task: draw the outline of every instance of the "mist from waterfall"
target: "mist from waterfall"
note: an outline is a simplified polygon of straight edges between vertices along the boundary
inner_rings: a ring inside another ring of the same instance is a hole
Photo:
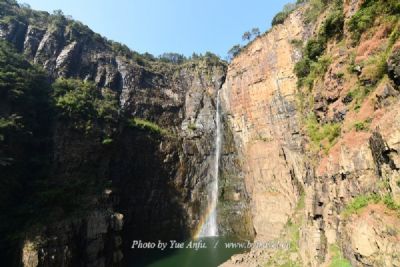
[[[221,134],[220,107],[220,91],[217,92],[216,107],[216,112],[215,116],[216,126],[215,143],[215,147],[214,166],[212,179],[211,183],[207,186],[208,200],[208,208],[207,210],[209,214],[205,222],[200,231],[199,237],[203,237],[218,236],[217,212],[218,196],[218,190],[219,168],[219,164],[221,145]]]

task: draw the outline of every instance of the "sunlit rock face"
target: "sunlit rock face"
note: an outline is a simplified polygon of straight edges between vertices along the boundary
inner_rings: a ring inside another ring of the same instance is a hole
[[[396,241],[400,236],[392,230],[397,220],[396,215],[382,203],[370,206],[360,214],[354,214],[348,218],[342,214],[356,197],[375,193],[384,195],[389,192],[394,201],[399,201],[399,186],[394,182],[399,179],[398,164],[398,80],[397,70],[399,45],[397,41],[388,55],[387,66],[388,79],[384,78],[373,90],[357,111],[351,110],[346,96],[358,83],[365,83],[365,70],[360,69],[355,78],[342,79],[335,74],[345,72],[351,55],[355,55],[355,61],[360,62],[366,54],[373,56],[373,47],[386,46],[388,38],[386,25],[378,25],[374,35],[363,35],[359,44],[351,47],[351,34],[345,26],[344,33],[347,46],[335,41],[328,42],[325,54],[333,59],[324,77],[314,82],[313,90],[306,91],[305,97],[310,97],[311,109],[300,110],[299,90],[296,77],[293,73],[295,63],[303,56],[292,40],[301,40],[305,43],[310,38],[315,38],[319,32],[318,28],[326,17],[325,13],[314,23],[304,25],[306,5],[293,12],[282,24],[273,27],[269,32],[254,40],[235,57],[229,66],[222,92],[222,103],[240,156],[241,168],[250,201],[252,220],[257,240],[272,240],[287,238],[288,223],[296,221],[299,230],[298,253],[287,253],[285,257],[273,252],[252,250],[249,254],[238,255],[222,266],[256,266],[266,264],[278,265],[288,261],[299,262],[305,266],[328,266],[332,260],[332,246],[341,246],[343,255],[355,266],[381,265],[390,267],[393,262],[398,262],[398,247]],[[310,138],[307,134],[305,120],[312,111],[322,123],[340,123],[342,127],[340,135],[330,149],[317,155],[310,148]],[[344,14],[346,20],[356,13],[363,1],[344,1]],[[356,130],[354,124],[361,121],[369,121],[369,130]],[[300,213],[295,206],[300,203],[305,205]]]
[[[234,139],[241,152],[243,162],[243,173],[247,191],[250,194],[254,228],[258,239],[272,239],[277,237],[296,205],[300,190],[307,173],[302,157],[301,139],[295,100],[296,89],[296,78],[293,72],[294,65],[300,54],[289,41],[296,39],[303,39],[306,35],[300,12],[295,12],[284,24],[273,28],[269,33],[258,38],[254,41],[235,58],[229,66],[226,81],[223,87],[222,96],[224,109],[227,115],[227,120],[232,129]]]

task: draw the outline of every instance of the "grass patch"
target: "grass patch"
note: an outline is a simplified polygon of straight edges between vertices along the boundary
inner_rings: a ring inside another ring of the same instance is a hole
[[[304,209],[305,207],[305,194],[304,192],[301,194],[296,207],[296,211],[299,211]]]
[[[383,197],[383,202],[386,206],[386,207],[399,213],[400,216],[400,205],[395,202],[392,196],[393,195],[388,194]]]
[[[349,261],[345,258],[343,256],[340,248],[336,245],[331,245],[329,248],[330,251],[332,255],[332,259],[330,264],[329,267],[352,267],[352,266]]]
[[[290,241],[290,251],[293,252],[297,252],[299,249],[300,231],[299,232],[300,225],[294,222],[289,218],[289,219],[286,226],[288,235],[292,237]]]
[[[113,139],[111,138],[105,138],[102,142],[103,145],[108,145],[112,143],[113,141]]]
[[[368,131],[371,123],[371,119],[368,119],[364,121],[358,121],[354,123],[354,127],[357,132],[366,131]]]
[[[384,51],[368,59],[364,64],[362,74],[360,78],[360,79],[364,81],[368,81],[370,83],[375,85],[376,84],[383,78],[386,73],[387,75],[387,64],[388,52],[390,51]]]
[[[266,267],[300,267],[303,265],[298,261],[300,260],[294,261],[288,257],[292,254],[298,253],[299,249],[300,230],[299,229],[300,225],[294,222],[289,218],[285,226],[286,237],[290,239],[290,249],[287,251],[279,251],[275,252],[273,256],[263,265]]]
[[[388,209],[395,211],[400,215],[400,205],[395,202],[391,194],[387,194],[383,196],[374,193],[372,194],[360,195],[354,198],[351,202],[347,204],[345,208],[342,212],[342,214],[345,218],[350,216],[351,214],[355,214],[359,213],[362,209],[370,204],[375,203],[375,204],[379,203],[383,203]]]
[[[164,129],[158,125],[150,121],[144,119],[138,118],[133,118],[129,120],[129,126],[131,127],[138,128],[143,130],[148,131],[152,133],[163,135],[167,135],[170,133],[165,129]]]
[[[350,216],[351,214],[355,214],[357,213],[363,208],[367,206],[372,203],[379,203],[381,199],[379,195],[375,194],[370,194],[366,195],[360,195],[354,198],[345,208],[342,213],[343,216],[346,217]]]
[[[366,86],[358,85],[345,96],[348,98],[353,100],[350,100],[354,103],[353,108],[354,110],[358,112],[361,107],[361,106],[365,99],[373,89],[371,86]]]
[[[307,77],[304,78],[299,80],[300,84],[305,86],[310,89],[312,88],[315,80],[318,79],[323,79],[324,76],[328,69],[328,68],[332,61],[331,57],[327,56],[322,56],[316,62],[312,62],[310,66],[310,72]]]
[[[322,148],[326,153],[332,147],[336,140],[340,135],[341,129],[341,125],[338,123],[327,123],[322,125],[318,123],[317,119],[315,115],[316,114],[312,114],[307,117],[306,122],[306,129],[307,135],[310,139],[311,143],[317,148]]]

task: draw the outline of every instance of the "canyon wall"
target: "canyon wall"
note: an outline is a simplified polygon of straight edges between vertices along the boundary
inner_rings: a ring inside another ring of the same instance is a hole
[[[344,255],[353,266],[399,266],[399,222],[397,202],[399,197],[398,134],[398,82],[395,69],[398,64],[398,45],[390,40],[398,29],[398,23],[391,24],[377,20],[369,32],[362,35],[358,44],[354,45],[353,34],[347,27],[350,19],[361,8],[364,1],[343,1],[344,18],[343,37],[328,41],[324,56],[329,58],[327,69],[320,78],[314,77],[309,88],[302,86],[294,72],[296,64],[304,57],[304,47],[308,40],[320,38],[325,21],[332,11],[329,5],[313,23],[306,22],[308,14],[314,7],[310,4],[300,5],[285,21],[251,42],[234,58],[229,66],[222,94],[225,113],[241,155],[246,189],[249,194],[254,227],[257,241],[289,241],[291,249],[280,251],[254,249],[246,254],[236,256],[221,266],[285,266],[290,263],[296,266],[328,266]],[[316,114],[319,125],[339,125],[340,131],[330,147],[324,150],[325,141],[321,139],[314,144],[309,114]],[[386,71],[389,75],[376,82],[367,78],[370,59],[383,51],[388,51]],[[371,86],[364,100],[356,103],[348,97],[357,86]],[[383,200],[367,200],[377,196],[384,196]],[[360,128],[360,122],[368,124],[365,128]],[[352,74],[349,65],[356,69]]]
[[[222,91],[223,104],[229,124],[232,128],[237,145],[240,149],[244,162],[244,178],[247,190],[251,198],[251,203],[254,227],[258,239],[266,240],[276,238],[287,220],[292,214],[302,190],[302,186],[307,176],[307,169],[302,158],[302,141],[297,117],[295,100],[296,88],[296,78],[293,72],[293,67],[296,60],[300,55],[293,50],[290,40],[304,38],[305,34],[301,13],[296,11],[285,24],[274,28],[267,34],[256,39],[237,56],[233,60],[228,69],[227,78]]]
[[[0,14],[0,38],[10,43],[32,63],[40,66],[47,72],[50,83],[58,78],[73,78],[93,82],[103,98],[110,90],[118,105],[118,120],[105,124],[97,123],[89,129],[76,129],[76,121],[52,119],[49,129],[50,166],[47,175],[53,186],[75,185],[86,189],[69,192],[67,203],[84,190],[82,212],[30,229],[19,244],[23,254],[18,256],[25,266],[123,266],[136,259],[129,248],[133,240],[184,239],[194,235],[198,230],[207,201],[206,186],[210,179],[214,153],[216,92],[220,90],[224,131],[221,160],[218,217],[220,233],[258,241],[288,242],[289,250],[252,249],[249,253],[235,256],[222,266],[328,266],[337,261],[355,266],[398,266],[400,251],[399,208],[400,194],[399,155],[400,134],[399,100],[400,70],[399,15],[392,10],[379,10],[370,27],[359,32],[350,29],[351,20],[375,1],[315,1],[297,5],[285,20],[251,42],[227,65],[211,55],[177,64],[167,63],[127,51],[123,46],[106,40],[82,25],[57,14],[53,16],[14,5],[3,5]],[[296,69],[320,40],[324,41],[319,55],[309,59],[309,72],[302,78]],[[317,2],[324,2],[324,8],[315,13]],[[334,36],[321,36],[324,31]]]
[[[118,120],[104,124],[97,123],[85,129],[77,128],[78,121],[54,119],[52,125],[46,125],[50,130],[50,166],[47,174],[52,185],[58,187],[77,185],[84,193],[82,212],[60,218],[43,226],[31,229],[22,245],[22,261],[25,266],[124,266],[137,259],[130,248],[133,240],[151,241],[156,240],[185,239],[193,236],[201,225],[208,197],[205,189],[211,178],[214,159],[215,117],[216,96],[225,79],[226,65],[215,56],[210,55],[180,64],[167,63],[142,57],[132,58],[130,51],[123,53],[114,50],[115,44],[95,34],[85,26],[59,15],[51,16],[45,12],[39,12],[4,3],[0,25],[0,38],[9,42],[32,63],[41,66],[48,73],[50,81],[61,78],[71,78],[93,82],[104,98],[109,91],[118,103]],[[223,163],[220,171],[224,181],[220,187],[226,201],[221,201],[221,232],[248,238],[252,238],[253,230],[243,181],[233,176],[238,168],[237,151],[230,134],[226,130],[223,145]],[[136,118],[151,124],[147,128],[132,124]],[[66,198],[80,195],[73,189]]]

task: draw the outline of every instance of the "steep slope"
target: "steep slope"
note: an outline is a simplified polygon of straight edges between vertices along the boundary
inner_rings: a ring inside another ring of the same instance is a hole
[[[399,168],[400,5],[394,0],[370,0],[334,1],[299,1],[297,8],[270,30],[250,43],[227,66],[211,54],[179,64],[161,62],[148,55],[140,55],[119,44],[104,39],[83,25],[58,13],[51,16],[2,1],[0,12],[0,37],[13,45],[30,63],[20,58],[23,71],[34,69],[32,63],[41,66],[49,76],[38,73],[47,97],[49,119],[34,116],[31,120],[46,123],[34,148],[45,147],[41,152],[47,160],[38,165],[23,164],[26,159],[34,161],[34,155],[22,153],[31,147],[18,146],[13,141],[13,115],[30,116],[19,109],[10,109],[12,102],[3,97],[0,109],[0,141],[9,146],[0,152],[0,166],[9,179],[19,166],[33,172],[17,176],[23,182],[32,179],[40,196],[32,197],[34,209],[27,213],[24,206],[7,207],[6,228],[18,221],[18,214],[43,219],[36,225],[12,233],[17,235],[13,260],[22,259],[23,266],[123,266],[136,259],[129,248],[133,239],[149,240],[186,238],[198,231],[207,198],[205,194],[214,154],[216,91],[221,90],[224,131],[224,140],[221,159],[218,217],[221,233],[226,233],[270,245],[268,249],[252,249],[249,253],[235,256],[222,266],[398,266],[400,251],[400,181]],[[9,187],[15,192],[22,188],[25,195],[32,187]],[[20,165],[9,165],[7,159],[16,157]],[[35,137],[37,127],[27,124]]]
[[[253,220],[257,238],[266,239],[273,239],[277,236],[293,210],[300,195],[301,187],[306,176],[302,155],[300,131],[297,119],[295,99],[296,89],[296,78],[293,72],[293,66],[300,55],[293,50],[289,40],[304,38],[305,34],[300,11],[296,11],[290,17],[285,24],[274,28],[267,34],[253,41],[239,56],[235,57],[229,67],[226,81],[224,85],[222,95],[229,123],[234,131],[235,140],[241,149],[245,162],[245,180],[247,189],[252,199]]]
[[[310,1],[300,5],[283,22],[252,42],[235,57],[229,67],[223,90],[225,112],[234,133],[235,141],[240,151],[245,173],[245,184],[250,196],[254,227],[257,241],[291,242],[290,250],[254,249],[248,254],[236,256],[222,266],[328,266],[336,264],[359,266],[397,266],[399,262],[399,223],[398,122],[398,67],[399,7],[397,1],[332,1]]]
[[[22,179],[39,181],[40,185],[33,200],[33,214],[23,214],[33,219],[40,218],[37,225],[17,230],[14,234],[23,236],[14,243],[16,249],[3,258],[17,261],[20,256],[25,266],[118,266],[127,264],[136,257],[130,248],[132,240],[184,239],[190,237],[198,230],[207,202],[206,187],[209,181],[214,158],[215,105],[216,95],[225,79],[226,65],[212,54],[179,64],[161,62],[148,55],[140,55],[119,44],[107,40],[94,33],[85,26],[58,13],[50,15],[45,12],[38,12],[2,0],[0,16],[0,37],[11,44],[32,63],[42,67],[48,74],[47,86],[52,85],[52,91],[46,95],[53,108],[48,114],[50,121],[41,127],[48,130],[46,138],[49,150],[46,155],[48,162],[43,166],[41,177],[32,172]],[[253,235],[245,191],[240,199],[231,203],[229,196],[244,187],[243,182],[226,179],[221,189],[226,196],[223,212],[230,215],[223,222],[222,231],[246,237]],[[236,149],[229,141],[229,130],[224,145],[224,163],[220,174],[226,177],[237,168]],[[6,221],[11,225],[17,221],[13,214],[5,214]],[[11,115],[9,109],[1,110],[1,116],[5,118]],[[6,167],[11,173],[15,172],[16,165],[11,164]],[[10,248],[10,239],[5,239],[1,245]],[[16,205],[13,209],[23,213],[22,207]],[[9,228],[1,229],[10,235]]]

